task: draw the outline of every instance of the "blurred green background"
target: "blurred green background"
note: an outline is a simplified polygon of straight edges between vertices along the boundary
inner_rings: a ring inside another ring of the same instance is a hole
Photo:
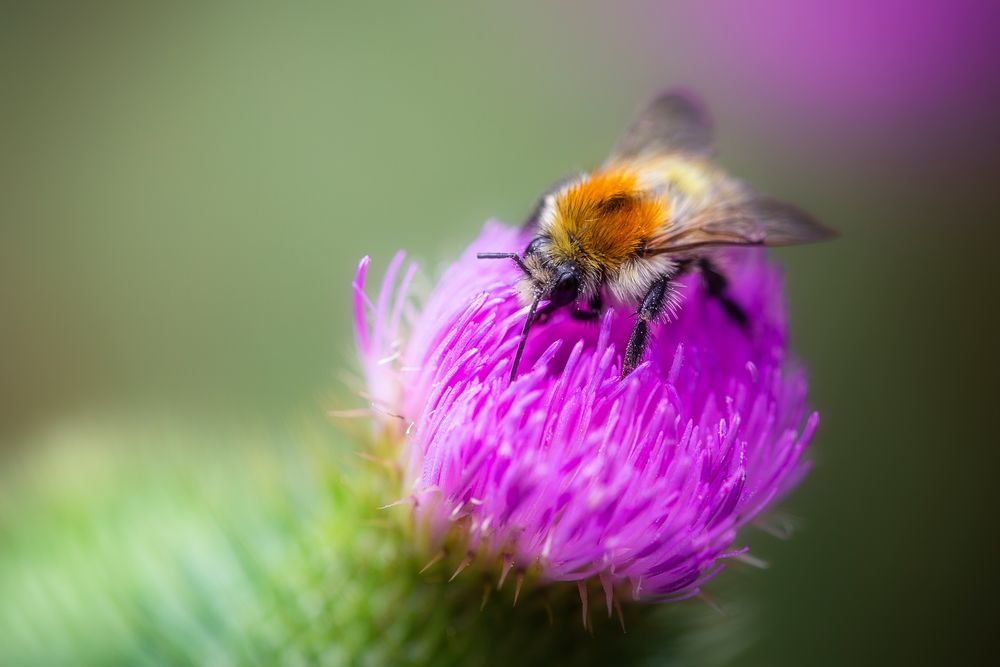
[[[598,164],[637,105],[663,87],[683,83],[701,92],[717,119],[721,163],[761,188],[813,211],[844,234],[837,242],[776,253],[787,268],[795,348],[811,369],[813,403],[823,415],[811,477],[786,505],[802,526],[788,543],[753,537],[757,553],[774,564],[766,572],[726,574],[723,596],[751,600],[755,637],[740,664],[874,664],[905,658],[916,664],[974,654],[994,627],[997,437],[987,423],[998,396],[996,224],[1000,102],[994,11],[978,3],[888,3],[880,10],[858,2],[821,10],[787,2],[703,6],[698,3],[333,3],[272,6],[4,3],[0,17],[0,458],[6,469],[30,464],[48,433],[95,421],[269,431],[351,401],[341,377],[353,368],[348,309],[349,280],[361,255],[373,254],[377,270],[400,247],[423,260],[431,275],[473,237],[489,216],[517,223],[545,187],[566,173]],[[75,483],[86,486],[89,466],[80,465]]]

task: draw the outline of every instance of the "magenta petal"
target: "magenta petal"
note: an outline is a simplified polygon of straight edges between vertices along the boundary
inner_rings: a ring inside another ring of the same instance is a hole
[[[475,252],[521,250],[528,240],[521,231],[490,222],[464,255],[448,269],[419,308],[408,299],[414,266],[401,273],[403,256],[394,258],[375,304],[362,295],[367,262],[362,260],[355,283],[355,326],[369,395],[384,412],[404,417],[385,421],[405,443],[405,466],[417,517],[440,540],[461,518],[471,548],[522,568],[535,567],[549,581],[576,581],[598,575],[606,586],[625,586],[647,599],[685,598],[721,568],[720,559],[732,554],[736,530],[789,491],[806,473],[803,452],[816,427],[817,415],[808,416],[805,375],[788,362],[787,321],[780,274],[761,250],[734,250],[720,258],[732,283],[733,295],[750,316],[749,332],[732,323],[693,276],[681,280],[681,304],[674,320],[657,326],[648,359],[623,382],[618,379],[622,355],[634,318],[629,308],[611,308],[598,324],[580,323],[560,313],[532,330],[517,379],[508,382],[509,369],[525,312],[512,289],[519,272],[512,262],[476,260]]]

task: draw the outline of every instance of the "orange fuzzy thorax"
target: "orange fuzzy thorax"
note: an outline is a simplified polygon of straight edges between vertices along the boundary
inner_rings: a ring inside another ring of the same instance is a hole
[[[548,229],[552,242],[551,253],[557,261],[572,261],[594,270],[613,271],[638,252],[662,225],[667,215],[665,203],[658,198],[649,196],[638,187],[638,175],[634,170],[619,166],[595,172],[585,179],[571,186],[557,197],[554,216]]]

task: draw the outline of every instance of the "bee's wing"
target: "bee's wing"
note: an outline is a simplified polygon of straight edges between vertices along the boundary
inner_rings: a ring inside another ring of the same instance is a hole
[[[709,155],[712,151],[712,123],[701,104],[690,94],[675,90],[666,92],[655,98],[639,112],[612,152],[610,161],[632,160],[641,156],[681,152],[698,155]]]
[[[688,221],[667,227],[649,242],[646,253],[658,254],[681,252],[705,246],[742,245],[787,246],[819,241],[835,237],[837,233],[822,224],[809,214],[790,204],[766,197],[756,197],[745,202],[717,205],[694,215]]]

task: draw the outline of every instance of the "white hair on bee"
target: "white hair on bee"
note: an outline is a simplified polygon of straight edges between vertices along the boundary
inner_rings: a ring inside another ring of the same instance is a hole
[[[609,291],[616,300],[626,303],[640,302],[648,291],[653,283],[664,275],[672,275],[677,271],[678,265],[676,261],[667,255],[659,255],[645,258],[634,258],[627,261],[620,268],[606,283]]]
[[[538,295],[538,290],[544,286],[553,284],[555,277],[555,273],[552,267],[544,262],[540,255],[526,255],[522,261],[529,272],[517,282],[516,289],[520,302],[526,306],[531,304]]]

